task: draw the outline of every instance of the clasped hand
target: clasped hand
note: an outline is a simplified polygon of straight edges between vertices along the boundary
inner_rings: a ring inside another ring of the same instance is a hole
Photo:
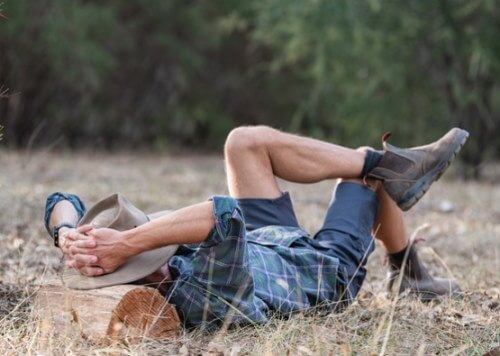
[[[83,275],[88,276],[97,276],[113,272],[127,260],[130,254],[121,232],[113,229],[105,228],[96,228],[91,225],[86,225],[73,229],[67,229],[61,232],[61,237],[60,246],[65,258],[65,266],[76,269]]]

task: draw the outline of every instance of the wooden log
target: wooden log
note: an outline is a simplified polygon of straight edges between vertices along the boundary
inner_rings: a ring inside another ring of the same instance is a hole
[[[108,343],[114,341],[136,342],[144,338],[175,338],[181,330],[181,324],[174,306],[166,302],[164,298],[155,288],[133,285],[121,285],[93,290],[73,290],[63,287],[60,281],[51,280],[40,286],[35,298],[33,310],[42,326],[41,328],[44,333],[64,333],[65,335],[80,334],[83,338],[95,341]]]

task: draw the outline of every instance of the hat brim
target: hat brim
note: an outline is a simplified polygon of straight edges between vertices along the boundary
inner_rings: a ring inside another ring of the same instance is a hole
[[[63,282],[68,288],[82,290],[96,289],[115,285],[131,283],[147,276],[151,274],[167,263],[170,258],[174,255],[178,247],[177,245],[171,245],[152,250],[147,251],[132,257],[128,259],[126,263],[110,274],[106,274],[101,276],[90,277],[82,275],[77,270],[70,268],[65,268],[63,275]]]
[[[131,257],[127,261],[127,262],[111,273],[99,276],[91,277],[85,276],[79,273],[78,270],[71,268],[65,268],[63,272],[63,279],[64,285],[71,289],[86,290],[108,287],[115,285],[132,283],[145,277],[151,274],[167,263],[170,258],[174,255],[178,248],[178,245],[171,245],[147,251]],[[167,214],[169,212],[163,212],[150,215],[151,220],[158,218]]]

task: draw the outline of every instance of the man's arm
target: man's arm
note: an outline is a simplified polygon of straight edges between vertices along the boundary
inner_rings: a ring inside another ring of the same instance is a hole
[[[85,275],[97,275],[113,272],[130,257],[145,251],[173,244],[191,244],[203,242],[214,227],[215,223],[212,200],[178,210],[168,215],[152,221],[133,229],[122,232],[108,228],[92,229],[86,233],[95,243],[95,247],[88,247],[88,241],[79,239],[74,241],[71,251],[75,258],[66,264],[70,267],[77,268]],[[89,256],[95,257],[97,262],[89,262]],[[70,232],[70,237],[75,233]]]
[[[78,222],[78,213],[73,204],[66,200],[62,200],[55,205],[51,215],[50,216],[49,225],[49,229],[52,233],[55,226],[62,223],[69,223],[76,226]],[[67,227],[62,227],[60,230],[61,236],[64,232],[70,229]]]
[[[79,241],[79,246],[84,246],[88,248],[95,247],[96,242],[85,234],[91,230],[92,226],[89,225],[75,229],[63,226],[59,230],[59,246],[65,257],[66,264],[68,265],[72,264],[76,257],[80,261],[86,261],[87,264],[91,264],[97,262],[96,257],[91,255],[81,255],[73,253],[73,246],[76,241]],[[50,216],[48,227],[51,232],[53,231],[55,226],[62,223],[69,223],[75,226],[78,224],[78,212],[72,203],[66,200],[62,200],[55,205]],[[95,267],[90,267],[85,270],[85,272],[92,272],[96,274],[101,274],[103,273],[102,269]]]

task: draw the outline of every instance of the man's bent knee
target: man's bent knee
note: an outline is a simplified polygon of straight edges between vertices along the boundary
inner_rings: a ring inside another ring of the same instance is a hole
[[[273,129],[266,126],[241,126],[232,130],[227,137],[225,144],[225,155],[230,156],[245,152],[255,152],[264,145],[269,134]]]

